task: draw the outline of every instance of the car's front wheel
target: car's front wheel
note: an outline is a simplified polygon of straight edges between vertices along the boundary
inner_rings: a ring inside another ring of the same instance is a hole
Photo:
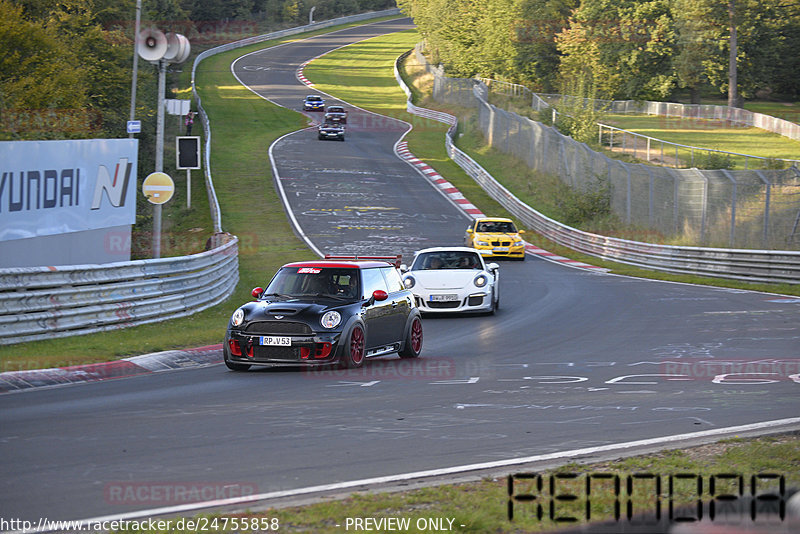
[[[343,359],[342,363],[345,368],[358,368],[362,366],[364,362],[365,350],[365,335],[364,330],[361,324],[355,324],[351,329],[345,341],[346,344],[343,353]]]
[[[421,352],[423,337],[422,323],[420,319],[417,315],[412,320],[408,328],[403,349],[398,353],[401,358],[417,358]]]

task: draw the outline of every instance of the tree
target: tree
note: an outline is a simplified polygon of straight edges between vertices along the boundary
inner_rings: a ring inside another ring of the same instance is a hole
[[[523,82],[542,92],[552,92],[558,87],[558,68],[561,61],[561,54],[556,44],[556,36],[568,27],[570,14],[579,6],[579,0],[521,0],[518,5],[519,18],[515,20],[511,32],[511,38],[514,51],[512,69],[516,72]]]
[[[74,51],[64,45],[55,29],[25,18],[22,7],[15,5],[8,0],[0,0],[0,18],[3,22],[0,26],[0,114],[4,115],[26,113],[30,116],[36,110],[82,109],[87,103],[88,90]],[[16,131],[15,136],[25,133]]]
[[[573,76],[578,72],[593,76],[593,81],[601,95],[607,98],[666,98],[672,91],[676,82],[671,62],[675,49],[675,37],[674,24],[669,0],[584,0],[571,16],[569,27],[556,36],[557,47],[563,55],[559,74],[562,79]]]

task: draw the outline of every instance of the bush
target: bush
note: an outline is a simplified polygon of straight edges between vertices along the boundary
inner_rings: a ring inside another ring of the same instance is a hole
[[[700,169],[715,170],[730,170],[734,168],[734,163],[731,155],[718,152],[709,152],[704,156],[697,158],[696,167]]]

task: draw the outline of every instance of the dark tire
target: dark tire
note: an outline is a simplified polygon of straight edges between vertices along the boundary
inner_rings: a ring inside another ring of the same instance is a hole
[[[343,351],[342,364],[344,368],[358,368],[363,365],[365,357],[365,334],[363,326],[358,322],[351,329],[346,339],[346,344]]]
[[[410,323],[407,331],[403,349],[398,353],[401,358],[417,358],[421,353],[423,338],[422,324],[419,316],[415,316]]]
[[[223,352],[223,357],[225,365],[227,368],[233,371],[240,372],[248,371],[252,367],[248,364],[242,364],[229,361],[228,350],[226,347]]]

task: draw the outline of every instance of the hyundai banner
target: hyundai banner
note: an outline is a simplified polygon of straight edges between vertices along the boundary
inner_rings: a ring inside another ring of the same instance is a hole
[[[91,230],[134,224],[136,215],[136,189],[138,139],[93,139],[84,140],[0,142],[0,241],[5,241]]]

